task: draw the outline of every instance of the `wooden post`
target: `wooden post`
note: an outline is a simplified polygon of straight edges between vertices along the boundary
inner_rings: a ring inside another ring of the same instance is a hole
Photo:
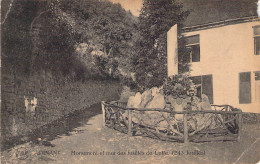
[[[102,126],[105,127],[105,121],[106,123],[105,116],[105,112],[104,103],[106,102],[102,101],[101,101],[102,115]]]
[[[184,126],[184,136],[183,134],[184,139],[184,143],[187,144],[189,143],[188,136],[188,127],[187,118],[187,114],[185,113],[183,114]]]
[[[129,137],[132,136],[133,132],[132,134],[132,111],[128,109],[128,135]]]
[[[239,120],[238,125],[238,129],[239,127],[238,132],[238,141],[239,141],[241,136],[242,130],[242,121],[243,123],[242,117],[242,113],[238,114],[238,122]]]

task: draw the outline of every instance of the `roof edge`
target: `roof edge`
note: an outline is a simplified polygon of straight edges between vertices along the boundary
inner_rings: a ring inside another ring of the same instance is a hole
[[[256,21],[260,21],[260,17],[256,16],[253,16],[249,17],[245,17],[233,19],[230,19],[222,21],[215,22],[204,24],[198,25],[187,27],[182,28],[182,32],[190,32],[194,31],[203,30],[207,29],[220,27],[223,26],[235,24],[240,23],[252,22]]]

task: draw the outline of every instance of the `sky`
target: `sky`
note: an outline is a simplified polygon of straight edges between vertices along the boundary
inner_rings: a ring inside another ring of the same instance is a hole
[[[126,9],[127,11],[130,10],[133,15],[138,16],[139,16],[140,11],[142,6],[142,0],[110,0],[111,2],[116,3],[120,3],[122,7]]]
[[[126,10],[130,10],[131,11],[133,15],[138,16],[139,16],[140,10],[142,6],[142,0],[109,0],[115,3],[120,3],[124,9],[125,8]],[[258,0],[258,7],[257,11],[259,18],[260,16],[260,0]]]

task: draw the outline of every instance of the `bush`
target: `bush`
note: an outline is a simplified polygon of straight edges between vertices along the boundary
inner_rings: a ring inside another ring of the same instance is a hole
[[[184,75],[175,75],[175,76],[168,78],[165,82],[163,86],[163,91],[165,96],[167,96],[171,95],[175,98],[182,98],[191,97],[194,95],[195,91],[195,87],[192,81],[188,76]]]

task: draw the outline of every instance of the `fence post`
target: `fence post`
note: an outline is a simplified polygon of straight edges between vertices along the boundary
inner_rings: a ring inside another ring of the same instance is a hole
[[[132,134],[132,112],[129,108],[128,110],[128,135],[129,137],[132,136],[133,132]]]
[[[225,111],[228,111],[228,105],[225,105]]]
[[[243,123],[242,116],[242,112],[238,114],[238,122],[239,120],[238,125],[238,129],[239,127],[238,134],[238,140],[240,140],[242,129],[242,121]]]
[[[105,116],[105,112],[104,103],[106,102],[102,101],[101,101],[102,115],[102,126],[105,127],[105,121],[106,123]]]
[[[188,128],[187,117],[187,113],[185,113],[183,114],[184,126],[184,137],[183,135],[184,139],[184,143],[187,144],[189,143],[188,136]]]

